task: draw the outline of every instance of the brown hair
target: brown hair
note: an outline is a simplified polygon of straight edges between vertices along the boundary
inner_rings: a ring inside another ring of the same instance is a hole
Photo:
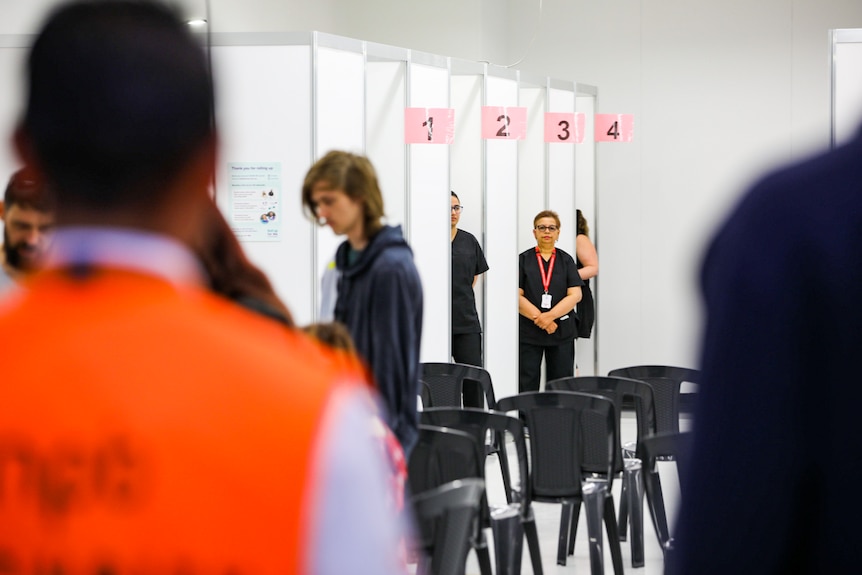
[[[309,170],[305,178],[302,189],[302,200],[305,210],[314,220],[318,220],[316,206],[311,198],[313,186],[320,182],[326,182],[334,189],[342,190],[352,199],[362,201],[364,215],[363,228],[366,239],[374,236],[382,227],[381,218],[385,215],[382,195],[373,165],[366,157],[343,151],[333,150],[317,161]]]
[[[580,209],[576,209],[577,225],[577,235],[589,235],[589,227],[587,223],[586,219],[583,215]]]
[[[11,176],[6,188],[4,196],[4,205],[7,210],[14,205],[26,208],[30,208],[45,213],[54,211],[55,207],[54,197],[48,191],[43,181],[31,170],[27,168],[21,168]]]
[[[557,229],[561,227],[559,216],[556,212],[549,210],[543,210],[537,214],[534,218],[533,223],[534,229],[540,219],[545,218],[552,218],[556,221]]]
[[[335,349],[344,351],[351,354],[355,354],[356,352],[353,340],[346,326],[339,322],[334,321],[330,322],[325,322],[313,323],[302,328],[303,331],[315,339]]]
[[[194,249],[208,276],[211,290],[243,306],[283,322],[289,326],[294,325],[291,314],[286,306],[276,294],[268,278],[262,271],[249,261],[231,228],[214,202],[210,201],[204,204],[203,224],[195,240]]]

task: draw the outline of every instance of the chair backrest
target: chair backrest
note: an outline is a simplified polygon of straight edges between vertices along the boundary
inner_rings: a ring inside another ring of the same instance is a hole
[[[454,480],[466,478],[484,478],[484,454],[473,435],[458,429],[425,425],[420,424],[417,442],[410,454],[408,462],[408,477],[411,493],[420,493]]]
[[[488,411],[475,408],[435,407],[423,411],[419,416],[422,424],[461,430],[471,434],[478,443],[484,445],[486,434],[490,429],[502,441],[507,433],[512,437],[518,460],[518,471],[520,480],[516,486],[510,486],[510,492],[507,496],[507,501],[519,502],[521,514],[525,517],[529,516],[530,500],[528,456],[523,424],[519,419],[498,411]]]
[[[618,437],[620,433],[620,416],[625,402],[634,406],[637,423],[637,446],[642,439],[655,433],[655,407],[652,387],[644,381],[629,378],[605,376],[575,376],[557,379],[547,382],[546,390],[584,392],[608,397],[614,402],[616,409],[616,426]],[[603,463],[603,452],[594,450],[585,452],[584,468],[595,473],[601,472]],[[599,420],[587,428],[590,433],[603,437],[606,433]],[[622,472],[624,463],[621,448],[615,455],[615,472]],[[597,417],[593,414],[586,414],[588,423]],[[588,445],[597,445],[596,440],[588,440]]]
[[[644,439],[643,444],[644,459],[643,463],[646,469],[653,470],[657,460],[672,458],[676,463],[681,485],[685,484],[685,476],[688,470],[688,464],[692,443],[692,433],[687,431],[682,433],[660,433]]]
[[[515,396],[500,399],[497,404],[499,411],[519,411],[526,420],[530,446],[530,478],[532,499],[538,501],[555,501],[581,495],[582,469],[582,460],[585,448],[584,413],[594,413],[599,417],[608,432],[600,447],[604,449],[604,460],[603,473],[607,475],[609,491],[612,486],[615,454],[619,447],[619,439],[616,430],[616,411],[613,401],[600,395],[564,391],[523,392]]]
[[[466,559],[471,547],[471,538],[475,531],[475,525],[480,509],[480,504],[484,490],[484,482],[480,479],[463,479],[443,484],[433,489],[414,495],[411,499],[412,508],[419,525],[419,539],[417,546],[432,556],[430,572],[436,575],[464,575]],[[423,532],[425,528],[430,529],[429,533]]]
[[[608,375],[642,380],[650,384],[653,388],[656,410],[656,432],[661,433],[679,431],[679,419],[680,409],[682,402],[680,389],[683,382],[698,383],[700,379],[700,372],[694,369],[671,366],[653,365],[641,365],[615,369],[610,371]]]
[[[464,382],[472,382],[480,387],[488,409],[496,409],[496,401],[491,378],[489,372],[480,367],[464,364],[452,363],[425,362],[420,364],[420,379],[429,385],[431,405],[439,407],[448,406],[462,407],[464,403]]]

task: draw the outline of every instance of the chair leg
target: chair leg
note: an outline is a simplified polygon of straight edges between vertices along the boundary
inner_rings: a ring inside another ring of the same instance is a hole
[[[505,442],[505,433],[501,432],[496,435],[496,442],[498,447],[497,452],[498,459],[500,466],[507,503],[512,504],[512,497],[511,478],[509,468],[508,457]],[[526,481],[526,478],[519,478],[519,481]]]
[[[653,524],[661,547],[664,554],[669,543],[669,530],[658,470],[647,470],[644,480],[645,492],[648,505]]]
[[[623,484],[627,493],[627,499],[621,499],[621,506],[627,503],[631,513],[631,545],[632,567],[644,567],[644,536],[643,513],[643,492],[642,467],[640,459],[626,459],[623,480]]]
[[[543,572],[537,528],[533,514],[531,509],[529,513],[529,518],[524,521],[523,526],[525,536],[527,540],[534,575],[543,575]]]
[[[613,498],[609,493],[605,497],[603,518],[608,535],[613,568],[616,575],[623,575],[623,563],[622,559],[621,546],[618,535],[618,529],[616,523],[616,516]]]
[[[591,571],[592,575],[604,575],[604,563],[602,525],[602,519],[604,512],[604,502],[607,492],[607,482],[600,480],[590,480],[582,483],[582,494],[586,511],[589,542]]]
[[[627,541],[628,517],[628,488],[627,483],[624,479],[622,483],[620,497],[620,506],[618,519],[619,535],[620,541]]]
[[[491,528],[494,541],[496,575],[520,575],[521,570],[522,554],[524,535],[523,524],[519,505],[515,504],[502,508],[492,508],[490,515]]]
[[[580,514],[580,505],[577,505],[573,510],[570,529],[569,533],[568,555],[573,557],[574,551],[575,543],[579,520]]]
[[[559,536],[558,541],[557,564],[565,567],[567,557],[566,553],[568,540],[568,536],[571,524],[571,517],[574,504],[570,501],[566,501],[562,504]]]
[[[474,546],[478,561],[481,575],[493,575],[491,564],[490,552],[484,535],[482,535]]]

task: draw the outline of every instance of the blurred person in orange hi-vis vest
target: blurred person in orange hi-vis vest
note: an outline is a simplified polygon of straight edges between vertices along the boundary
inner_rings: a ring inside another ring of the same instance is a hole
[[[369,431],[374,401],[361,369],[297,331],[212,293],[192,248],[201,227],[216,162],[212,83],[205,54],[184,23],[161,3],[126,0],[83,0],[55,7],[28,53],[24,108],[12,140],[20,157],[56,195],[56,226],[47,256],[23,288],[0,300],[0,333],[10,334],[0,349],[0,570],[17,573],[355,574],[404,573],[397,553],[404,520],[388,510],[385,462]]]

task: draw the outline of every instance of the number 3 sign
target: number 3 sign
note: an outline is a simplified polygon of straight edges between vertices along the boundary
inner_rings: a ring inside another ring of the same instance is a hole
[[[585,113],[545,113],[545,120],[544,141],[548,143],[583,143],[585,134]]]
[[[633,139],[633,114],[596,114],[594,122],[594,137],[596,142],[631,142]]]

